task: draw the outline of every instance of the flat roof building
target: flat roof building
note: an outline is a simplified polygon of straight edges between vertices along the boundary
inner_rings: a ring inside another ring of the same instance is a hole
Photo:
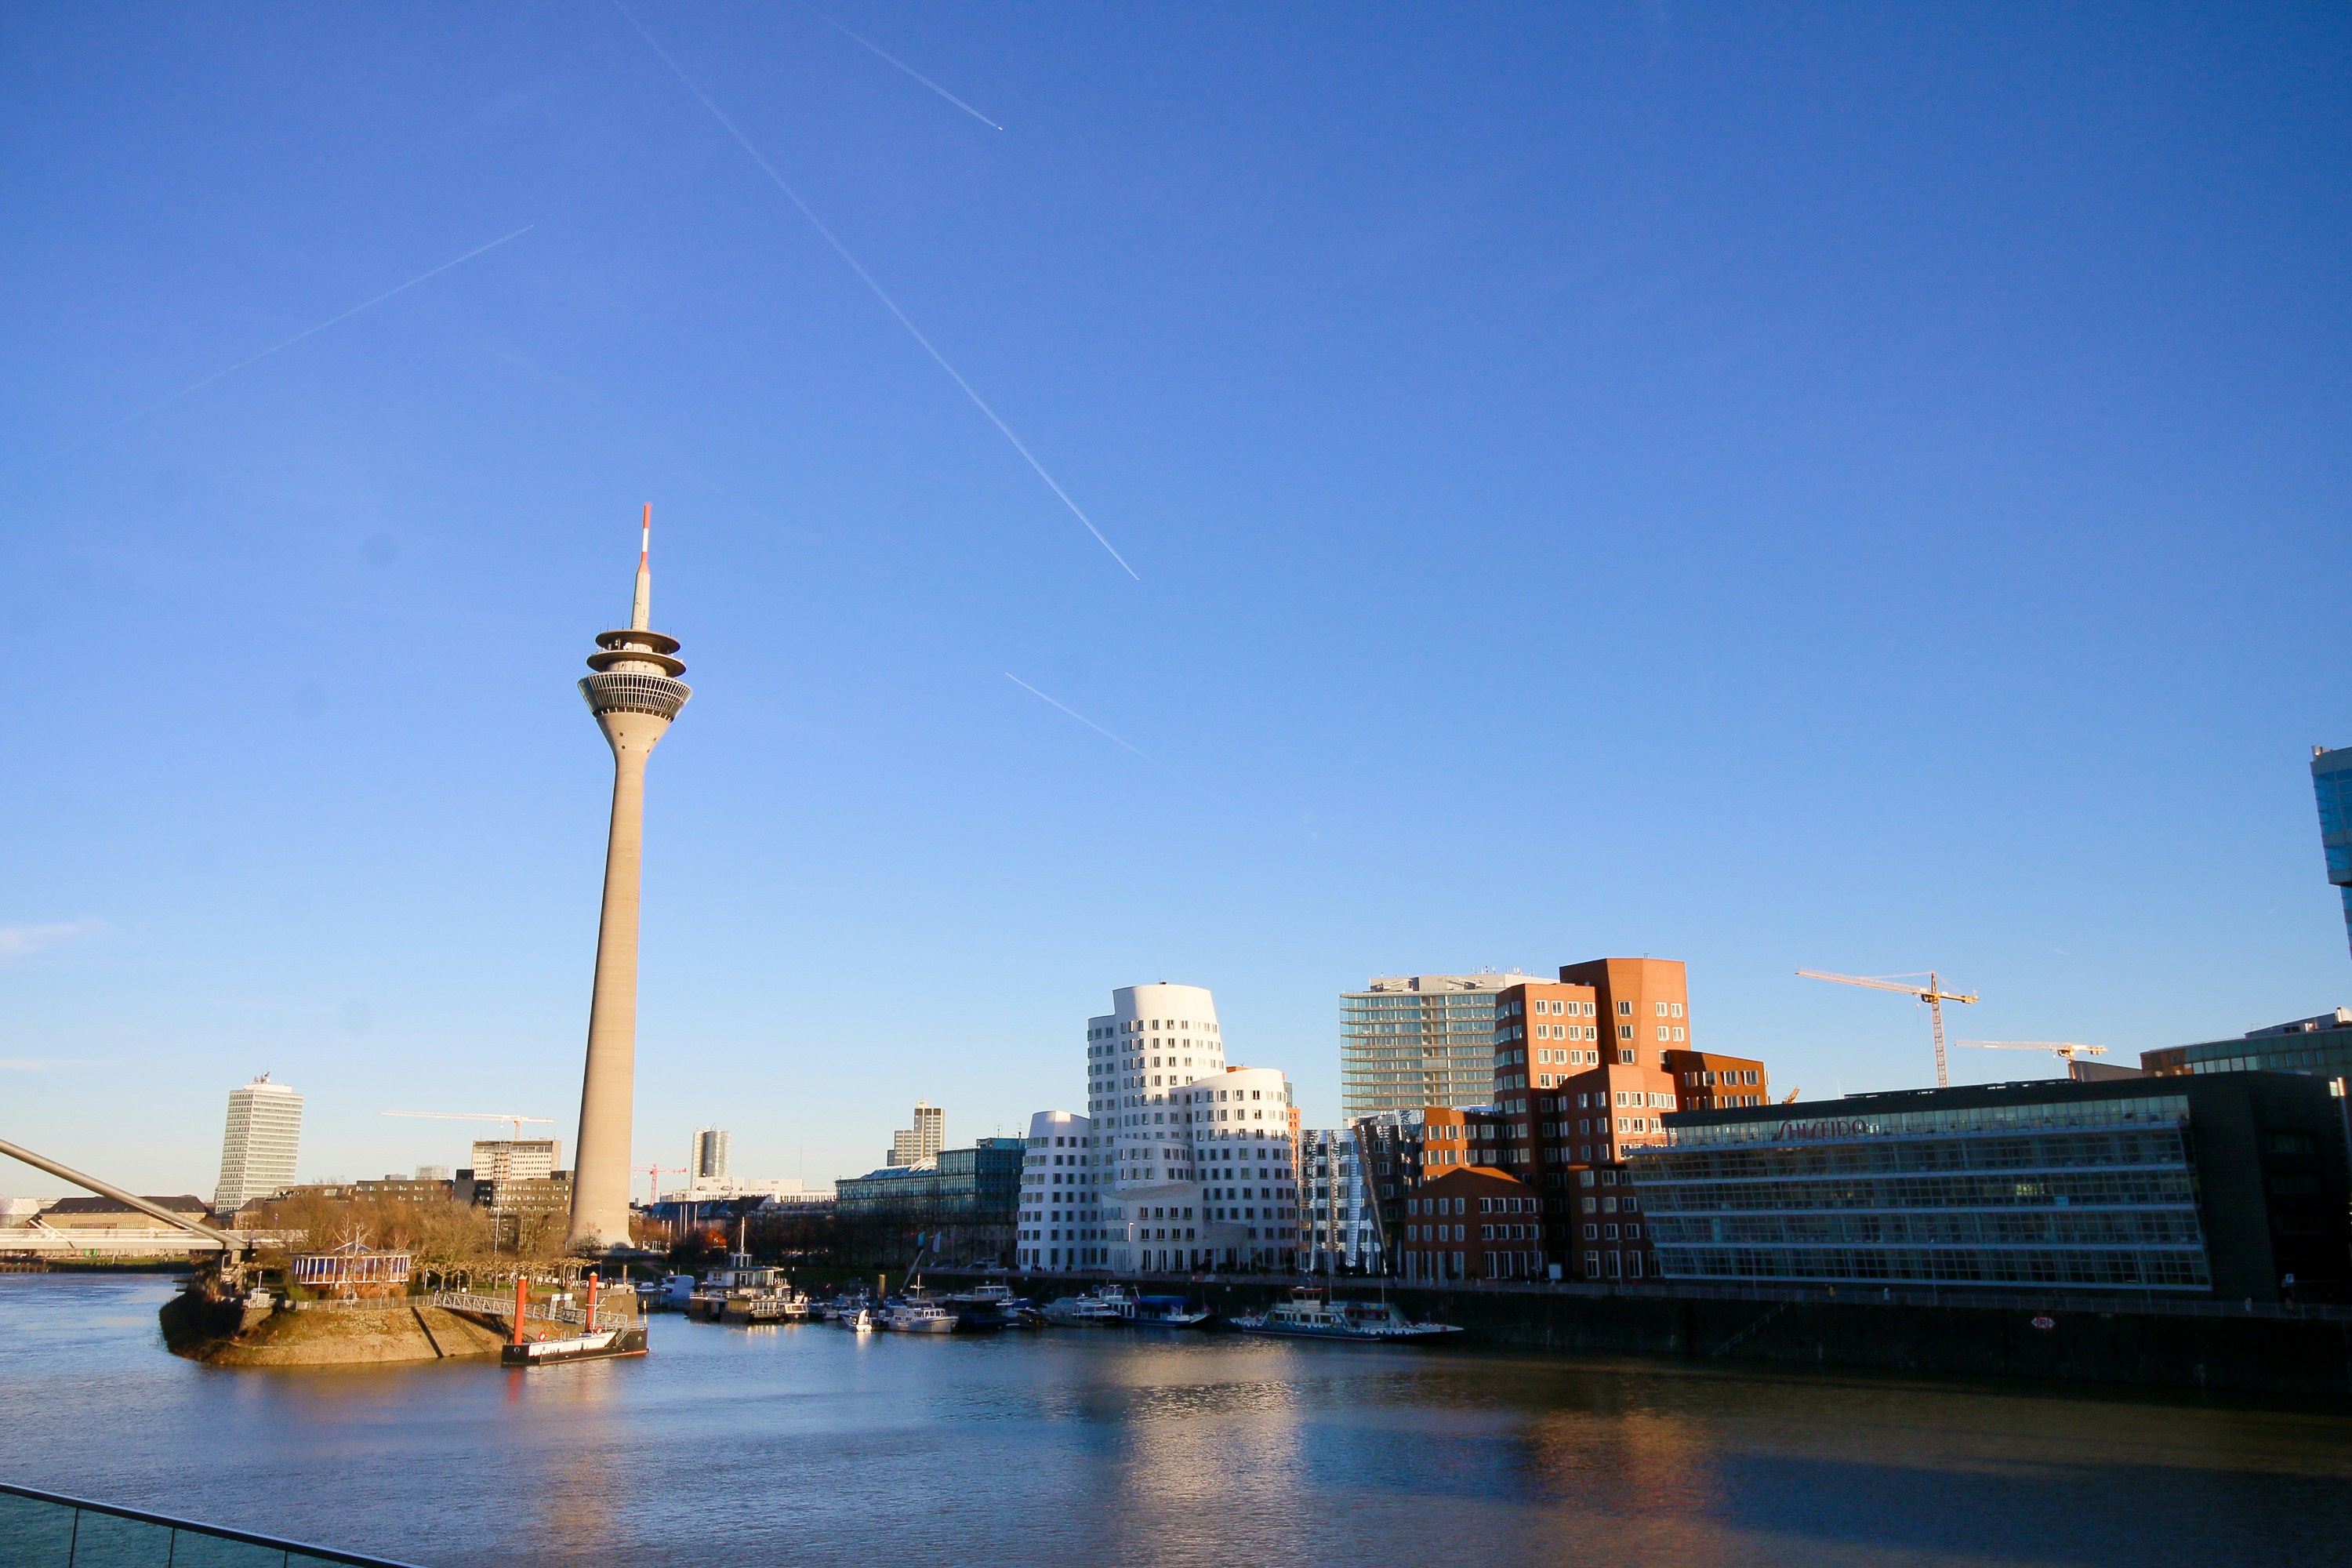
[[[1458,1108],[1484,1103],[1490,1090],[1496,998],[1503,989],[1536,977],[1516,972],[1375,977],[1360,991],[1340,994],[1342,1121],[1392,1110],[1416,1110],[1433,1105]]]
[[[2142,1069],[2150,1076],[2171,1076],[2256,1070],[2298,1072],[2341,1082],[2352,1074],[2352,1009],[2340,1007],[2331,1013],[2250,1031],[2243,1037],[2143,1051]]]
[[[914,1109],[911,1128],[894,1131],[892,1145],[885,1157],[887,1166],[911,1167],[921,1165],[936,1157],[944,1148],[944,1110],[919,1100]]]
[[[2158,1292],[2264,1301],[2352,1299],[2346,1150],[2330,1087],[2316,1079],[2264,1071],[2093,1082],[2053,1080],[1862,1095],[1811,1105],[1730,1108],[1668,1117],[1665,1145],[1633,1151],[1628,1165],[1662,1277],[1672,1279]]]
[[[295,1181],[303,1099],[287,1085],[272,1082],[266,1071],[249,1083],[229,1092],[221,1162],[214,1200],[215,1210],[231,1214],[247,1202],[289,1185]]]

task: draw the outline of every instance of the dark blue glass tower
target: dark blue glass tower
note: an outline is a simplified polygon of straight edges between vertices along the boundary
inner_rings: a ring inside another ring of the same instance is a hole
[[[2347,927],[2347,940],[2352,940],[2352,748],[2326,749],[2315,746],[2312,766],[2328,879],[2341,889]]]

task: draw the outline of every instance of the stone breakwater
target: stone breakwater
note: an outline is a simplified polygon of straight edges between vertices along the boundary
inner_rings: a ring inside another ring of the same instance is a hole
[[[158,1314],[166,1346],[173,1353],[209,1364],[228,1367],[354,1366],[498,1356],[503,1339],[498,1327],[430,1304],[400,1300],[328,1310],[252,1312],[234,1301],[214,1302],[184,1292],[164,1304]]]

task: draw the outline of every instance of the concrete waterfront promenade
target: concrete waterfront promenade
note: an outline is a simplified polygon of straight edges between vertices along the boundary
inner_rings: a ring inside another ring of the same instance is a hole
[[[1366,1278],[1171,1276],[1125,1279],[1139,1291],[1202,1300],[1221,1316],[1255,1310],[1302,1284],[1329,1284],[1340,1295],[1365,1297],[1384,1293],[1410,1316],[1459,1325],[1468,1343],[1536,1350],[1854,1367],[1921,1373],[2022,1378],[2352,1399],[2352,1307],[2252,1305],[2149,1295],[1895,1290],[1891,1295],[1821,1288],[1494,1282],[1442,1288],[1407,1287]],[[1098,1276],[1013,1276],[1014,1292],[1039,1301],[1092,1288]],[[943,1289],[965,1277],[926,1273]]]

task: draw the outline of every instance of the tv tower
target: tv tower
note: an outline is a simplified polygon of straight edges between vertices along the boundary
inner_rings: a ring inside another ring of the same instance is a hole
[[[601,633],[580,689],[614,752],[614,780],[567,1241],[572,1249],[627,1246],[645,774],[649,754],[690,696],[676,639],[650,629],[650,509],[645,510],[630,627]]]

